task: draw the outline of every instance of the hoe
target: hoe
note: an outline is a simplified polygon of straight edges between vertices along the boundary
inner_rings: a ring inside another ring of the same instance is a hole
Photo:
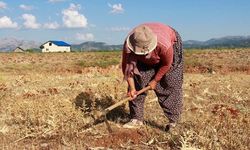
[[[127,102],[132,99],[129,97],[127,98],[126,98],[114,104],[107,108],[102,111],[97,111],[96,109],[93,113],[93,117],[95,120],[100,119],[98,120],[103,119],[104,119],[104,121],[107,126],[108,131],[109,131],[111,134],[112,130],[110,126],[106,117],[106,114],[110,111]],[[152,87],[148,86],[144,88],[139,91],[138,91],[137,95],[139,95],[151,89],[151,88]]]

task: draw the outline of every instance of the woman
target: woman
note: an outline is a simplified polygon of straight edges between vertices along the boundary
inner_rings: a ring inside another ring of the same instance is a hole
[[[166,127],[166,131],[173,127],[174,127],[180,118],[182,107],[182,102],[183,64],[182,42],[179,34],[172,28],[170,26],[159,23],[145,23],[136,27],[130,32],[125,41],[123,46],[122,69],[124,75],[124,79],[128,81],[128,95],[134,99],[129,102],[130,114],[131,120],[122,127],[128,128],[136,128],[143,125],[143,117],[144,101],[147,93],[136,95],[137,91],[149,85],[156,94],[160,105],[164,112],[165,116],[169,119],[169,123]]]

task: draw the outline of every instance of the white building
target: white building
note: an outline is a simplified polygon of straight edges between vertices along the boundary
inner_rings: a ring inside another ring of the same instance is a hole
[[[17,48],[12,51],[14,52],[25,52],[25,50],[20,47],[17,47]]]
[[[71,50],[71,45],[68,44],[63,41],[47,41],[47,42],[41,45],[40,47],[42,50],[42,52],[70,52]]]

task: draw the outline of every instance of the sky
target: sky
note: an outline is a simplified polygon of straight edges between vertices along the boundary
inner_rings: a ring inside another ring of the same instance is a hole
[[[88,41],[104,42],[108,44],[122,44],[130,30],[141,23],[150,22],[160,22],[175,28],[180,34],[183,40],[195,40],[204,41],[213,38],[218,38],[226,36],[246,36],[250,35],[250,0],[0,0],[0,38],[15,38],[23,40],[33,40],[39,42],[45,42],[49,40],[62,40],[71,44],[76,44]]]

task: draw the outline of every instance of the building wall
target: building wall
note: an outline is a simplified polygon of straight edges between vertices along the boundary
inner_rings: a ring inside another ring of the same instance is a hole
[[[58,46],[52,43],[52,42],[48,42],[43,45],[44,47],[42,50],[42,52],[70,52],[70,46]]]
[[[16,52],[23,52],[25,51],[19,48],[17,48],[13,51]]]

